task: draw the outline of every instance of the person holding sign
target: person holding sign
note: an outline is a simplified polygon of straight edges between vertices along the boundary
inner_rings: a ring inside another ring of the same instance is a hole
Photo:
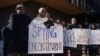
[[[97,45],[91,44],[93,45],[89,45],[89,55],[92,56],[97,56],[99,52],[99,45]],[[96,30],[97,29],[96,24],[97,23],[90,23],[89,25],[89,29],[94,30]],[[94,38],[95,38],[95,37],[94,36]]]
[[[71,20],[71,25],[70,23],[67,27],[67,29],[79,28],[83,28],[82,27],[79,23],[78,25],[77,22],[76,18],[73,17]]]
[[[69,49],[70,51],[70,55],[73,56],[81,56],[81,54],[82,54],[80,50],[81,48],[80,44],[79,46],[78,44],[77,48],[70,47]],[[71,25],[70,23],[67,27],[67,29],[79,28],[82,28],[82,26],[78,24],[77,25],[77,20],[74,16],[71,20]]]
[[[42,31],[42,30],[45,31],[45,30],[42,29],[50,29],[51,26],[54,26],[54,24],[53,24],[53,19],[50,17],[50,14],[47,12],[46,8],[43,7],[39,8],[37,17],[36,17],[32,21],[30,25],[32,25],[34,27],[35,26],[36,27],[36,25],[40,25],[40,27],[42,26],[46,26],[46,28],[39,28],[37,27],[39,29],[39,31]],[[41,38],[46,35],[41,33],[41,34],[36,34],[35,37],[37,37],[41,35],[43,35],[43,36],[41,36]],[[51,56],[50,54],[42,54],[43,56],[49,56],[49,55]],[[41,54],[37,54],[37,56],[41,56]],[[48,36],[50,36],[47,34]],[[36,36],[36,35],[38,35],[38,36]],[[34,41],[34,40],[31,40]],[[35,29],[37,29],[35,28]],[[34,34],[35,34],[36,32]],[[41,29],[41,30],[40,30]],[[44,33],[44,32],[43,32]],[[41,39],[42,40],[42,39]],[[37,48],[38,49],[38,48]],[[29,53],[30,54],[30,53]]]
[[[7,50],[12,53],[16,53],[16,55],[25,55],[23,54],[27,55],[28,51],[27,53],[28,49],[28,26],[32,19],[24,12],[26,12],[25,7],[21,2],[19,5],[18,3],[15,9],[16,12],[10,15],[10,18],[8,22],[8,28],[9,28],[11,32],[11,36],[12,40],[10,47],[10,50]],[[5,54],[4,56],[6,56]]]
[[[38,13],[39,13],[37,17],[32,20],[32,22],[34,22],[36,24],[41,24],[47,26],[47,28],[50,28],[50,26],[54,26],[53,21],[53,20],[50,16],[50,15],[44,7],[40,8],[39,9]]]

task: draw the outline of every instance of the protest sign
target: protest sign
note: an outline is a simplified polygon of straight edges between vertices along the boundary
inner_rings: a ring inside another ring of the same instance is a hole
[[[89,39],[89,44],[100,44],[100,30],[91,30],[91,37]]]
[[[74,34],[73,30],[66,30],[68,29],[64,30],[64,46],[71,47],[77,47],[77,40],[74,36]]]
[[[91,31],[88,29],[73,29],[74,33],[74,37],[77,38],[77,44],[88,45],[88,40],[91,35]]]
[[[28,53],[30,54],[34,54],[47,53],[45,54],[50,53],[63,53],[63,27],[61,25],[57,26],[52,26],[49,28],[46,27],[46,26],[39,24],[31,24],[29,27],[29,35],[28,48]]]

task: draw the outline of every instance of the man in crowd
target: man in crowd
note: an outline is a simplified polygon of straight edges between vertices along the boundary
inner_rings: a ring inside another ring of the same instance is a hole
[[[75,28],[80,28],[81,27],[77,22],[76,18],[73,17],[71,20],[71,24],[67,26],[69,27],[66,28],[70,29]]]
[[[51,15],[47,12],[46,8],[42,7],[40,9],[39,7],[38,14],[32,21],[30,25],[33,24],[39,24],[40,25],[48,27],[46,28],[48,29],[52,26],[54,26],[53,21],[53,19],[49,16]],[[38,55],[34,55],[37,56],[51,56],[51,54],[36,54]]]
[[[92,56],[97,56],[99,52],[99,45],[96,45],[95,44],[87,46],[89,47],[89,55]],[[95,21],[93,24],[93,22],[89,24],[89,29],[94,30],[98,29],[98,26],[97,28]],[[95,38],[95,37],[94,36],[94,38]]]
[[[26,13],[25,8],[23,4],[17,4],[16,8],[15,9],[16,12],[10,15],[10,18],[8,22],[9,22],[7,26],[11,32],[11,37],[10,35],[11,39],[11,42],[9,47],[10,49],[6,52],[15,53],[14,55],[18,55],[23,56],[24,54],[27,55],[28,51],[27,53],[28,49],[28,26],[31,21],[31,19]],[[4,53],[4,56],[7,56],[7,53]],[[6,43],[5,42],[5,44],[6,44]],[[8,47],[7,46],[7,48],[8,48]],[[5,51],[4,50],[4,52],[5,52]],[[13,55],[12,54],[12,56],[13,56]]]
[[[69,49],[70,51],[70,55],[73,56],[81,56],[82,54],[82,50],[81,52],[82,46],[78,45],[77,48],[70,47]],[[81,25],[77,23],[77,20],[74,16],[71,20],[71,25],[70,23],[67,27],[67,29],[79,28],[83,28],[82,27]]]
[[[50,16],[50,15],[45,8],[41,7],[43,8],[39,8],[38,14],[39,13],[36,18],[34,18],[32,22],[37,24],[41,24],[47,26],[47,28],[50,28],[50,26],[54,26],[53,21],[53,20]]]

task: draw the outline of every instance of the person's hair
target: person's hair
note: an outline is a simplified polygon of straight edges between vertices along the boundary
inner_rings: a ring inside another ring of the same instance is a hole
[[[15,10],[19,9],[20,8],[24,8],[26,7],[22,4],[24,3],[18,3],[16,6]]]
[[[39,7],[38,13],[41,13],[42,10],[46,8],[42,7],[40,9]]]

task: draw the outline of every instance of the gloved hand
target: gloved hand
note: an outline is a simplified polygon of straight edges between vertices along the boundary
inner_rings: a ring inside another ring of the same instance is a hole
[[[44,25],[48,28],[47,29],[51,27],[52,26],[54,26],[53,21],[49,20],[45,22],[44,21]]]

